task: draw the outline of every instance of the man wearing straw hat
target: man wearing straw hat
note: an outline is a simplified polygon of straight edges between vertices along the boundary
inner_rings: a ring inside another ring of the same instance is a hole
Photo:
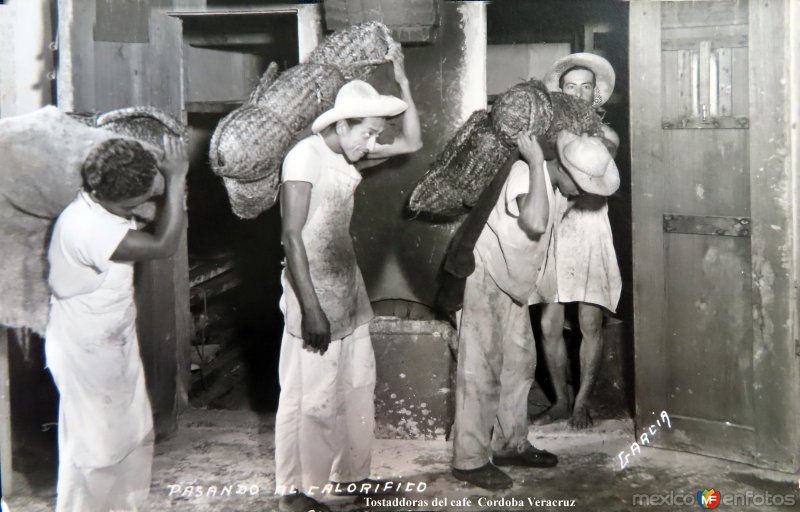
[[[311,496],[324,494],[375,495],[391,490],[390,483],[369,479],[374,420],[375,361],[368,326],[373,314],[349,233],[355,189],[362,177],[352,164],[364,158],[382,159],[419,150],[422,144],[419,118],[411,95],[400,46],[394,44],[388,53],[403,99],[379,94],[371,85],[357,79],[346,84],[338,91],[333,108],[320,115],[312,125],[313,135],[299,142],[287,155],[283,163],[281,197],[282,241],[286,255],[286,269],[283,277],[284,293],[280,303],[286,319],[279,364],[281,391],[276,421],[276,492],[282,495],[279,504],[282,511],[330,510]],[[389,144],[379,144],[376,140],[383,130],[387,118],[404,113],[401,133]]]
[[[566,418],[572,428],[586,428],[592,424],[588,403],[601,361],[603,350],[602,326],[604,310],[615,311],[621,292],[621,278],[613,243],[606,198],[619,187],[618,174],[614,167],[615,182],[598,185],[587,179],[587,174],[574,172],[564,157],[563,148],[570,147],[573,160],[590,159],[600,149],[595,146],[602,143],[613,156],[619,144],[619,136],[608,126],[603,124],[603,137],[572,136],[575,140],[567,141],[559,138],[560,165],[551,166],[560,193],[561,211],[551,247],[546,274],[555,283],[553,291],[534,298],[531,302],[544,302],[541,319],[544,352],[556,395],[556,402],[533,423],[544,424]],[[614,88],[615,74],[609,62],[600,56],[588,53],[576,53],[557,60],[543,80],[549,90],[562,92],[580,99],[598,108],[608,100]],[[580,351],[580,386],[573,405],[568,392],[567,379],[567,351],[563,335],[564,321],[564,304],[577,301],[582,341]]]
[[[544,151],[535,137],[521,133],[516,141],[522,159],[514,163],[474,247],[474,270],[466,279],[458,331],[459,338],[452,473],[455,478],[486,489],[498,490],[513,487],[513,479],[496,466],[519,465],[531,467],[551,467],[557,465],[557,456],[536,448],[528,440],[527,398],[533,379],[536,362],[535,344],[527,302],[540,280],[552,228],[554,213],[553,191],[545,164]]]

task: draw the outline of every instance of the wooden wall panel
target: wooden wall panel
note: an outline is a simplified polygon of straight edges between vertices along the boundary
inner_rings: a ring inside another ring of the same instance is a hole
[[[144,2],[140,0],[95,0],[96,20],[94,31],[94,41],[139,43],[149,43],[149,21],[148,16],[150,7],[148,2]],[[129,23],[119,24],[119,19],[127,19]]]
[[[713,27],[721,25],[748,24],[748,3],[734,0],[726,1],[709,1],[703,2],[702,9],[697,9],[697,3],[693,1],[681,2],[670,2],[672,7],[663,13],[662,24],[663,28],[678,27]]]
[[[662,130],[665,154],[669,156],[669,171],[665,186],[664,213],[679,213],[699,215],[745,216],[750,214],[749,190],[750,186],[748,155],[748,130]]]
[[[665,235],[667,315],[672,320],[665,335],[669,373],[667,407],[670,414],[751,427],[753,422],[752,370],[753,365],[750,274],[751,270],[749,237],[688,235],[678,233]]]
[[[245,101],[258,82],[261,72],[265,69],[267,64],[257,55],[239,53],[207,48],[197,48],[184,44],[186,80],[186,102],[223,101]],[[226,77],[222,81],[217,77]]]

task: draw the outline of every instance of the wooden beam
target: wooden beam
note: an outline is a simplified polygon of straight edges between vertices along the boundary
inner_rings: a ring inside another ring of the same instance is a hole
[[[800,432],[797,427],[798,413],[798,360],[795,347],[797,321],[794,312],[797,296],[794,287],[797,271],[793,264],[797,242],[793,237],[797,217],[794,211],[797,197],[793,195],[793,186],[798,174],[796,162],[792,162],[791,105],[792,89],[787,61],[794,52],[793,66],[797,66],[797,52],[790,48],[791,32],[800,28],[789,24],[790,6],[795,0],[776,0],[769,2],[749,1],[750,163],[752,234],[753,302],[754,335],[753,360],[756,445],[759,458],[775,462],[777,469],[795,471],[799,468]]]
[[[299,61],[304,63],[308,56],[318,45],[323,40],[322,17],[322,3],[318,4],[307,4],[299,5],[297,13],[298,49]]]
[[[8,328],[0,325],[0,486],[2,490],[0,496],[10,496],[13,491],[12,440],[11,411],[10,402],[11,398],[10,389],[9,364],[9,343]]]
[[[193,34],[185,36],[185,41],[189,44],[196,47],[206,47],[213,48],[237,46],[262,46],[276,43],[275,37],[271,34],[263,33],[241,33],[237,34],[229,33],[220,33],[218,34]]]
[[[69,111],[91,111],[94,107],[94,81],[87,78],[94,76],[94,42],[91,36],[95,13],[95,3],[76,0],[58,0],[58,13],[59,55],[57,73],[57,104],[59,108]]]
[[[666,357],[664,348],[666,327],[664,240],[662,225],[664,178],[667,174],[664,164],[661,129],[662,60],[660,36],[661,24],[661,3],[638,1],[630,3],[630,132],[632,191],[633,244],[634,324],[636,411],[636,425],[649,425],[652,411],[658,414],[666,405],[665,365],[660,363]]]

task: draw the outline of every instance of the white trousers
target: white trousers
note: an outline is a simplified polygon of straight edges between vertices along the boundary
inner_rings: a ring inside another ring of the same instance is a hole
[[[298,491],[308,494],[318,494],[320,489],[329,482],[355,482],[368,477],[370,472],[372,442],[374,437],[374,413],[375,361],[368,324],[358,327],[351,335],[332,341],[324,356],[303,347],[303,341],[284,330],[279,365],[279,377],[281,390],[276,420],[276,492],[283,494]]]
[[[118,463],[108,467],[92,468],[80,468],[61,450],[58,473],[56,512],[135,512],[143,505],[149,494],[151,479],[151,470],[154,448],[154,435],[151,431],[136,448]],[[59,429],[64,424],[59,421]]]
[[[467,278],[462,311],[459,323],[459,342],[455,398],[456,403],[453,450],[453,468],[465,470],[476,469],[488,463],[493,452],[523,452],[529,445],[527,438],[528,432],[527,399],[534,377],[536,362],[535,343],[527,305],[516,302],[498,286],[486,271],[482,257],[475,251],[475,271]]]

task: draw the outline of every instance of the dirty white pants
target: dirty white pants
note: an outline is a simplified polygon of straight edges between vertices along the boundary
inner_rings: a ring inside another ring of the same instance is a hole
[[[459,326],[459,342],[457,370],[453,468],[465,470],[475,469],[489,462],[492,451],[523,451],[527,446],[528,423],[527,408],[528,394],[534,378],[536,359],[535,344],[527,305],[516,302],[497,286],[489,274],[485,272],[483,260],[475,251],[476,268],[466,281],[463,305]]]
[[[330,481],[339,482],[355,482],[368,477],[370,472],[372,442],[374,437],[374,412],[375,360],[367,323],[357,328],[352,334],[340,340],[333,340],[324,356],[303,347],[303,341],[284,330],[279,365],[279,377],[281,390],[276,420],[276,492],[288,493],[295,489],[308,494],[319,494],[321,488]]]
[[[117,464],[108,467],[90,468],[78,468],[73,461],[60,452],[58,475],[56,512],[136,512],[149,496],[154,445],[154,435],[152,430],[137,447]],[[59,430],[63,423],[59,422]]]

